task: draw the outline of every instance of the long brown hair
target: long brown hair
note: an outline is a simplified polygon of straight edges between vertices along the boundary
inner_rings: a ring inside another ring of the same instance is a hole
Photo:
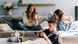
[[[35,15],[37,14],[36,9],[34,4],[29,4],[27,8],[26,14],[29,20],[29,17],[32,17],[30,18],[35,19]],[[33,11],[31,16],[29,16],[30,11],[29,12],[30,7],[34,7],[34,11]]]

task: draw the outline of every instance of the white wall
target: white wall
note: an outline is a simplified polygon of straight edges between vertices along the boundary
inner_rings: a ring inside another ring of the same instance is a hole
[[[74,9],[77,4],[78,6],[78,0],[27,0],[26,3],[38,3],[38,2],[41,3],[55,3],[56,5],[57,6],[44,7],[38,8],[38,12],[41,12],[43,14],[48,14],[51,9],[52,13],[57,9],[62,9],[60,10],[64,11],[65,15],[69,15],[72,16],[73,20],[75,16],[74,17],[75,13],[74,11],[76,10]],[[25,2],[25,0],[24,0],[24,4]],[[35,2],[35,1],[36,1],[37,2]],[[41,10],[41,8],[42,8],[42,9]]]
[[[55,6],[49,6],[41,7],[37,7],[37,11],[39,15],[48,15],[50,10],[51,12],[52,10],[52,14],[56,9],[62,9],[60,10],[64,11],[65,15],[69,15],[72,16],[73,20],[74,19],[75,11],[74,13],[75,9],[74,9],[77,4],[78,6],[78,0],[27,0],[23,0],[25,4],[25,2],[26,1],[26,3],[32,3],[30,2],[35,3],[55,3],[57,5]],[[22,12],[26,10],[26,7],[19,7],[19,9],[17,9],[13,10],[13,14],[15,15],[19,15],[23,13]],[[0,5],[5,1],[7,0],[0,0]],[[12,2],[17,2],[19,0],[10,0]],[[8,1],[9,1],[9,0],[8,0]]]
[[[56,5],[55,9],[59,8],[65,12],[65,15],[69,15],[72,16],[73,20],[74,19],[75,11],[75,9],[74,9],[76,5],[76,4],[78,1],[78,0],[52,0],[52,2],[56,3]]]

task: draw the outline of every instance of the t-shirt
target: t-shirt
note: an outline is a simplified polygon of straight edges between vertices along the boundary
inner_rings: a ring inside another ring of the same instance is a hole
[[[43,31],[47,36],[52,33],[48,30],[50,29],[47,29]]]
[[[50,32],[49,29],[47,29],[43,31],[48,37],[51,33],[52,34],[49,38],[52,43],[54,44],[58,44],[58,39],[56,34],[54,33],[53,35],[53,32]]]
[[[55,32],[50,32],[50,30],[48,29],[46,29],[42,32],[46,32],[44,33],[48,36],[51,34],[55,34],[57,31],[55,26],[54,31]]]
[[[57,31],[67,31],[69,28],[70,27],[61,20],[63,19],[59,19],[57,23]]]

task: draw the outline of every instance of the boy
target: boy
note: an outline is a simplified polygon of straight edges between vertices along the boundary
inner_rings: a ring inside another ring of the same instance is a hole
[[[49,20],[48,23],[49,29],[44,30],[44,32],[48,37],[53,44],[58,44],[58,38],[56,34],[55,35],[56,29],[56,21],[54,20]]]

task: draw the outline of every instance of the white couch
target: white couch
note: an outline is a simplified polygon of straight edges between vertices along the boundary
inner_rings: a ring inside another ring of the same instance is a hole
[[[61,44],[78,44],[78,32],[65,32],[61,34],[60,33],[58,40],[60,43]]]

